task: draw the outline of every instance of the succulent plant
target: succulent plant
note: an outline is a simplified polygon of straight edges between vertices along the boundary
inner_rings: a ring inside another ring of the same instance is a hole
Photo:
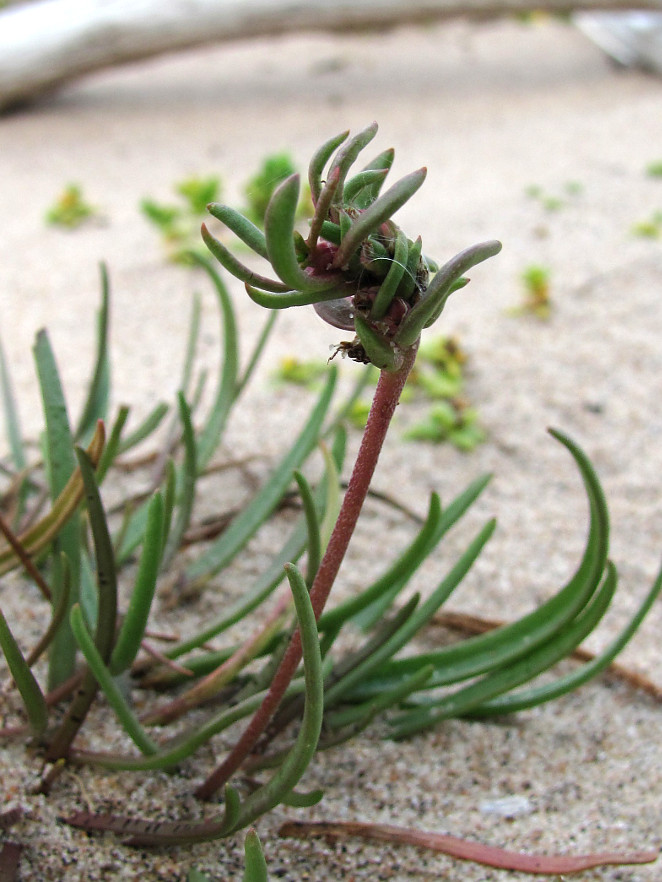
[[[266,210],[264,234],[230,206],[213,203],[208,209],[260,257],[268,259],[277,279],[259,275],[243,264],[203,225],[201,235],[212,253],[230,273],[245,282],[249,297],[266,308],[279,309],[310,304],[325,321],[340,329],[356,332],[354,340],[340,347],[350,358],[392,371],[399,370],[405,359],[405,352],[416,345],[422,330],[437,320],[450,294],[467,283],[463,273],[502,250],[499,241],[489,241],[466,248],[440,268],[422,253],[422,240],[410,240],[391,218],[416,192],[427,176],[425,167],[410,173],[382,193],[382,188],[394,158],[394,150],[383,151],[351,178],[347,177],[360,152],[374,139],[378,126],[374,123],[351,138],[347,131],[327,140],[315,153],[309,165],[308,178],[315,211],[305,240],[294,227],[301,183],[297,174],[290,175],[273,193]]]

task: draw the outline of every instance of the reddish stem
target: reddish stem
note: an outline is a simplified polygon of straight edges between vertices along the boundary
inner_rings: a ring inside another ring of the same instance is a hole
[[[345,496],[335,525],[310,591],[310,599],[317,619],[321,615],[348,547],[369,488],[389,426],[407,378],[415,360],[418,346],[414,345],[406,352],[402,366],[396,372],[382,371],[373,399],[367,423]],[[276,710],[301,660],[302,655],[300,634],[298,628],[293,635],[265,698],[241,737],[227,757],[195,792],[196,797],[207,799],[227,782],[252,751]]]

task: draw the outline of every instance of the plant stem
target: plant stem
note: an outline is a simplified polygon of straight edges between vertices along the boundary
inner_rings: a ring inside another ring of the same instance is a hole
[[[326,550],[310,591],[310,597],[316,620],[321,615],[347,550],[365,500],[390,423],[407,378],[415,360],[418,347],[417,343],[406,350],[402,366],[396,371],[382,370],[372,403],[368,419],[357,457],[343,502]],[[298,628],[293,635],[265,698],[241,737],[226,758],[195,791],[196,796],[205,800],[226,783],[251,752],[277,708],[301,660],[301,638]]]

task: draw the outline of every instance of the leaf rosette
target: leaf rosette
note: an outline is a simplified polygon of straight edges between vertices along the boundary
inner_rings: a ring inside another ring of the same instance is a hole
[[[299,175],[290,175],[274,192],[266,209],[264,232],[231,207],[213,202],[207,209],[257,254],[268,261],[277,279],[258,274],[242,262],[203,225],[201,234],[210,251],[231,274],[243,281],[252,300],[271,310],[312,304],[320,317],[336,328],[355,332],[355,340],[340,345],[338,350],[356,360],[391,371],[400,369],[406,351],[416,345],[422,330],[437,320],[450,294],[467,284],[464,272],[499,252],[502,244],[494,240],[473,245],[458,254],[440,268],[422,253],[422,240],[410,240],[391,218],[418,190],[427,176],[425,167],[412,172],[382,192],[395,155],[393,149],[384,150],[352,177],[348,177],[352,165],[378,132],[376,122],[350,138],[348,130],[328,140],[315,153],[309,165],[308,177],[314,212],[306,239],[295,228],[300,189]]]

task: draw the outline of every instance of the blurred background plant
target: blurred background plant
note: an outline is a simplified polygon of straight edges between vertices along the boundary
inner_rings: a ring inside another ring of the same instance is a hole
[[[431,403],[424,416],[407,427],[400,435],[405,440],[434,443],[448,442],[460,450],[469,452],[486,439],[486,433],[480,422],[477,410],[469,404],[465,391],[467,354],[456,336],[439,336],[422,341],[416,362],[409,375],[400,401],[406,413],[408,403]],[[277,383],[288,383],[316,390],[329,368],[328,363],[321,360],[300,360],[294,356],[283,357],[273,375]],[[370,409],[370,401],[364,395],[355,399],[346,415],[348,424],[360,430],[365,428]],[[373,366],[365,389],[372,390],[378,381],[378,372]]]
[[[177,203],[163,202],[147,197],[140,201],[140,209],[145,218],[157,229],[164,243],[168,259],[176,263],[192,263],[191,252],[203,256],[207,253],[200,241],[200,224],[207,214],[207,204],[220,200],[223,190],[222,180],[217,176],[192,176],[174,184],[173,190],[178,199]],[[251,221],[260,227],[264,225],[264,215],[270,198],[275,188],[296,170],[291,155],[286,152],[265,155],[255,172],[244,185],[243,192],[245,202],[242,210]],[[302,220],[312,214],[312,205],[309,191],[305,190],[297,208],[297,219]]]
[[[520,277],[523,290],[522,302],[509,310],[510,314],[515,316],[522,315],[532,315],[540,319],[547,319],[551,316],[552,305],[550,291],[550,285],[551,271],[546,267],[539,264],[530,264],[522,272]]]
[[[199,228],[201,218],[205,215],[207,204],[220,198],[222,187],[220,178],[216,176],[190,177],[175,184],[173,190],[180,200],[176,203],[165,203],[146,197],[141,200],[140,209],[145,218],[158,230],[164,242],[169,260],[178,263],[191,263],[191,252],[203,254],[199,241]]]
[[[63,190],[54,203],[47,211],[45,217],[47,224],[72,229],[79,227],[91,219],[99,217],[98,209],[89,204],[83,194],[83,190],[78,184],[70,183]]]

